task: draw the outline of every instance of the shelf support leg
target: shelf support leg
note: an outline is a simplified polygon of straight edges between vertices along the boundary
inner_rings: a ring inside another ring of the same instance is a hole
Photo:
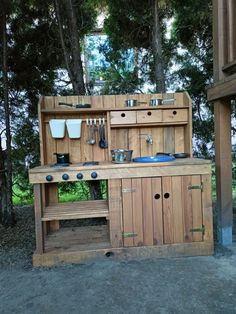
[[[43,254],[44,248],[44,236],[42,222],[42,193],[41,184],[34,184],[34,202],[35,218],[35,222],[36,242],[36,254]]]

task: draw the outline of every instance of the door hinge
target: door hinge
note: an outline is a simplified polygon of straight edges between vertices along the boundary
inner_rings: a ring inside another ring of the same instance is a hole
[[[202,232],[203,236],[205,233],[205,227],[203,224],[202,227],[190,229],[190,232]]]
[[[122,188],[122,193],[127,193],[134,192],[137,190],[134,188],[124,188],[123,190]]]
[[[137,233],[129,232],[123,232],[122,234],[124,238],[135,237],[137,236]]]
[[[203,184],[199,185],[190,185],[188,186],[188,190],[192,190],[201,189],[199,190],[203,191]]]

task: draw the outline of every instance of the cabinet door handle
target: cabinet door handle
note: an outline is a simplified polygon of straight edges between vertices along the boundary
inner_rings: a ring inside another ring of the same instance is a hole
[[[154,195],[154,198],[157,200],[161,198],[159,197],[161,197],[159,193],[158,193]]]
[[[167,199],[170,197],[170,193],[166,192],[168,193],[164,193],[164,198]]]

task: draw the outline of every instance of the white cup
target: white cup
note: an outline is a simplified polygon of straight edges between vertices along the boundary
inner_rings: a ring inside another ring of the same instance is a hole
[[[65,119],[51,119],[53,120],[49,120],[49,124],[52,137],[55,138],[63,138],[65,135]]]
[[[81,136],[81,130],[82,120],[80,119],[68,119],[67,121],[66,119],[66,124],[69,137],[70,138],[74,139],[76,138],[80,138]]]

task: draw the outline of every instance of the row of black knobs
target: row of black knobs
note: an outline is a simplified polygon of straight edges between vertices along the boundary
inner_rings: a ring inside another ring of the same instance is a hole
[[[46,177],[46,181],[50,182],[53,181],[53,176],[51,175],[47,175]],[[62,179],[66,181],[69,179],[69,175],[65,173],[65,174],[62,175]],[[96,179],[98,175],[96,172],[92,172],[91,174],[91,178],[94,179]],[[76,176],[79,180],[83,179],[83,175],[82,173],[78,173]]]

